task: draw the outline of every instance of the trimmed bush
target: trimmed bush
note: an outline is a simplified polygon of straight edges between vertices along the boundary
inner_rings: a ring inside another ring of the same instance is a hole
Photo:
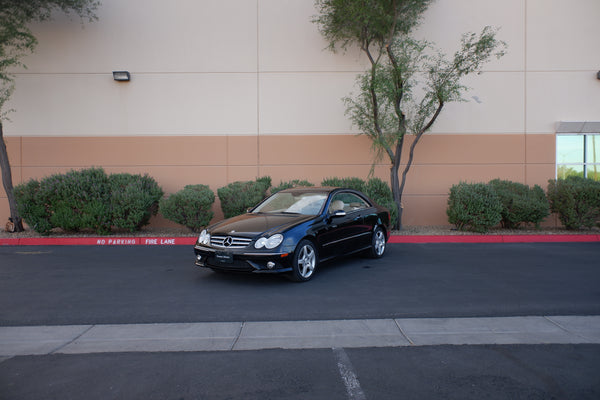
[[[160,201],[160,212],[166,218],[172,221],[185,226],[196,232],[200,232],[203,228],[209,224],[214,215],[212,208],[215,198],[213,191],[206,185],[197,184],[199,185],[187,185],[181,190]]]
[[[392,227],[395,226],[398,218],[398,211],[394,200],[392,191],[387,183],[378,178],[371,178],[366,182],[365,189],[365,194],[378,204],[387,208],[390,212],[390,223]]]
[[[61,228],[68,231],[76,231],[84,229],[90,229],[99,234],[108,234],[113,227],[135,230],[148,223],[151,215],[156,213],[156,206],[163,192],[153,179],[147,176],[124,174],[106,175],[102,168],[91,168],[82,170],[72,170],[64,174],[54,174],[39,181],[33,180],[15,187],[15,194],[19,212],[30,227],[41,234],[48,235],[53,228]]]
[[[596,225],[600,225],[600,182],[576,176],[570,176],[565,179],[549,180],[548,193],[548,197],[551,211],[557,213],[562,224],[568,229],[574,230],[584,228],[590,228]]]
[[[324,179],[321,183],[322,186],[336,187],[349,188],[361,191],[361,192],[365,192],[366,182],[360,178],[354,177],[340,178],[334,177]]]
[[[323,186],[340,187],[354,189],[362,192],[370,198],[376,203],[387,208],[390,212],[390,222],[391,226],[395,226],[398,218],[398,213],[396,205],[394,201],[393,195],[389,185],[379,178],[372,178],[367,181],[365,181],[357,177],[351,177],[343,178],[331,177],[323,180],[321,184]]]
[[[292,181],[282,182],[277,186],[270,189],[271,194],[277,193],[279,191],[286,189],[300,187],[312,187],[315,185],[305,180],[290,180]]]
[[[34,230],[46,236],[54,226],[50,221],[51,214],[48,211],[49,200],[47,198],[48,193],[43,193],[40,189],[40,182],[34,179],[14,187],[14,192],[17,204],[18,212],[25,222]]]
[[[148,224],[152,215],[156,215],[158,211],[158,204],[164,193],[155,180],[147,175],[134,175],[123,173],[119,174],[110,174],[109,181],[111,196],[112,225],[116,228],[129,230],[133,232]]]
[[[110,191],[108,178],[103,169],[97,168],[92,168],[81,170],[72,170],[62,174],[55,174],[40,181],[40,200],[43,205],[46,200],[46,210],[51,227],[57,227],[67,231],[77,231],[83,229],[90,229],[99,234],[108,234],[111,228]],[[27,216],[23,217],[27,223]],[[39,232],[46,234],[50,232]]]
[[[503,208],[501,213],[502,217],[501,223],[502,227],[510,229],[518,228],[523,223],[532,223],[539,228],[540,222],[550,214],[549,205],[548,201],[543,190],[540,186],[536,185],[532,188],[524,184],[505,180],[496,179],[489,182],[492,187],[502,202]]]
[[[256,205],[267,196],[267,192],[271,185],[271,177],[263,177],[253,181],[238,181],[230,184],[217,190],[217,194],[220,200],[223,213],[225,218],[229,218],[235,216],[243,214],[250,208]]]
[[[502,219],[501,213],[503,209],[502,203],[491,186],[483,183],[468,183],[462,182],[451,187],[449,195],[447,213],[449,222],[454,225],[460,230],[469,230],[477,232],[486,232],[492,227],[500,223]]]

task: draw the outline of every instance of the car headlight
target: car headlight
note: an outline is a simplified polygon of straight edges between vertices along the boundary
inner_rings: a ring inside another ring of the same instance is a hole
[[[203,230],[200,234],[198,241],[199,243],[205,245],[209,245],[210,243],[210,234],[206,231],[208,230]]]
[[[267,238],[266,237],[262,237],[258,239],[255,243],[254,247],[257,249],[263,248],[264,247],[268,249],[272,249],[278,246],[282,243],[284,237],[280,234],[276,234],[272,236]]]

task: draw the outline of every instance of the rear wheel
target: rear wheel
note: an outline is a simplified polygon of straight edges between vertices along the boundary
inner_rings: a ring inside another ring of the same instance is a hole
[[[374,258],[378,258],[382,257],[385,251],[386,247],[386,237],[384,232],[382,228],[378,226],[376,226],[373,231],[371,242],[371,248],[369,249],[369,253],[370,257]]]
[[[318,263],[318,256],[315,245],[310,240],[302,240],[298,245],[294,254],[293,259],[292,272],[290,277],[293,281],[302,282],[310,280],[313,275]]]

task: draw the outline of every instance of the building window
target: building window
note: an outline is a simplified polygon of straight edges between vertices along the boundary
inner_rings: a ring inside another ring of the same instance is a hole
[[[569,176],[577,176],[589,178],[600,181],[600,134],[588,134],[557,134],[556,139],[556,178],[565,178]]]

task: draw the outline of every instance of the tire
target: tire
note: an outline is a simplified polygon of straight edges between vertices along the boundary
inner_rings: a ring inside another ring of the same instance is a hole
[[[385,233],[381,227],[376,226],[373,231],[371,242],[371,247],[369,250],[369,256],[372,258],[380,258],[384,255],[386,247],[386,238]]]
[[[318,254],[315,245],[309,240],[301,240],[296,249],[293,256],[292,271],[289,279],[298,282],[304,282],[310,280],[314,274],[318,264]]]

